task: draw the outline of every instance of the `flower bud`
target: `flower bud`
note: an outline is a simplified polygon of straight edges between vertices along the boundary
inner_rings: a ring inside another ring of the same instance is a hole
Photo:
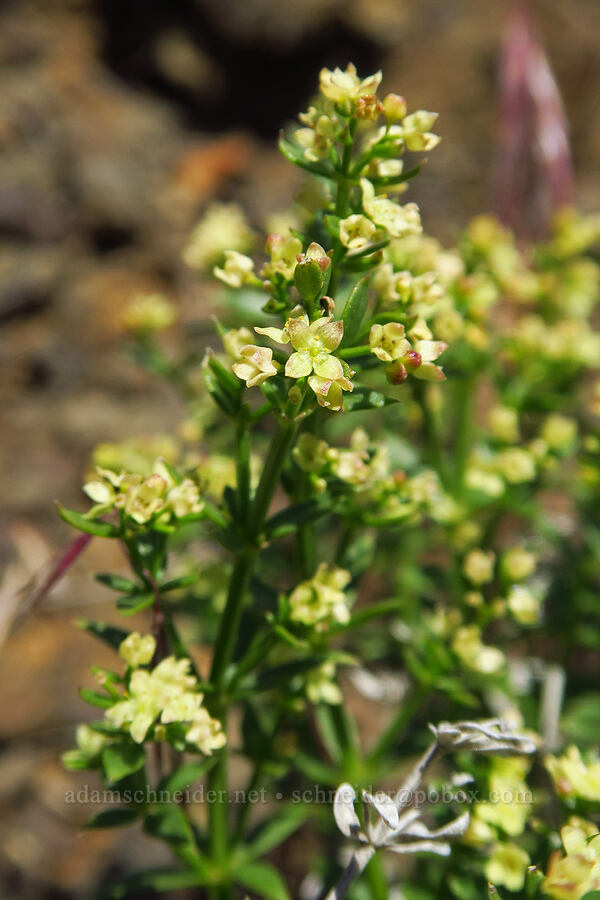
[[[491,551],[485,551],[477,548],[470,551],[465,558],[463,565],[463,572],[466,577],[472,584],[481,585],[492,581],[494,574],[495,554]]]
[[[383,107],[381,103],[374,94],[361,96],[356,104],[355,113],[358,118],[372,121],[378,118],[383,110]]]
[[[414,350],[410,350],[406,355],[403,361],[405,365],[409,371],[413,371],[419,367],[422,362],[422,358],[420,353]]]
[[[288,391],[288,398],[291,403],[295,405],[299,404],[302,398],[302,393],[300,389],[294,384]]]
[[[397,385],[403,384],[406,381],[408,374],[406,367],[401,361],[397,360],[385,368],[385,373],[387,380],[390,384]]]
[[[404,118],[407,111],[407,107],[405,98],[395,93],[388,93],[383,101],[383,110],[388,122],[392,123]]]
[[[319,298],[323,289],[324,283],[323,273],[318,261],[310,258],[303,259],[300,257],[301,260],[297,264],[294,271],[294,283],[296,288],[309,308],[308,312],[312,312],[313,305]]]

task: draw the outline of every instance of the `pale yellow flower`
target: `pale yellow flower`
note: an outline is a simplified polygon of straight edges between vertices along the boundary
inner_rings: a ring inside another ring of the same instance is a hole
[[[452,643],[452,649],[463,663],[467,667],[482,674],[495,674],[505,665],[505,655],[497,648],[482,644],[481,633],[478,625],[460,626],[456,631]]]
[[[314,393],[320,406],[328,408],[332,411],[339,411],[343,405],[343,391],[353,391],[353,384],[349,379],[343,376],[333,380],[317,375],[310,375],[307,382]]]
[[[390,362],[404,358],[412,349],[411,345],[406,338],[405,329],[401,323],[391,322],[384,325],[376,323],[372,325],[369,336],[369,343],[371,352],[384,362]]]
[[[76,742],[78,750],[87,756],[92,757],[98,754],[107,743],[107,737],[96,731],[86,724],[79,724],[76,729]]]
[[[414,203],[409,203],[402,206],[382,196],[377,196],[373,185],[367,178],[362,178],[361,183],[363,208],[365,212],[374,223],[386,229],[393,237],[401,237],[408,234],[420,233],[422,229],[418,206]]]
[[[561,757],[548,756],[545,761],[546,766],[552,777],[556,789],[559,794],[569,797],[577,797],[594,802],[600,802],[600,760],[596,756],[589,763],[585,763],[577,746],[569,746]]]
[[[522,585],[513,585],[508,594],[507,601],[507,605],[514,618],[521,624],[526,625],[533,625],[538,622],[540,614],[540,603],[529,589]]]
[[[600,889],[600,840],[597,827],[592,823],[577,817],[571,817],[566,826],[561,829],[561,837],[566,854],[563,858],[557,853],[552,855],[547,873],[542,885],[543,891],[558,900],[580,900],[586,893]]]
[[[530,859],[527,852],[514,843],[509,842],[495,844],[491,855],[485,865],[484,869],[487,880],[495,886],[502,886],[511,891],[520,891],[524,886],[527,869],[530,863]]]
[[[159,293],[136,296],[124,309],[120,315],[119,320],[122,327],[130,331],[144,333],[162,330],[172,325],[176,318],[176,310],[173,304]]]
[[[391,123],[396,122],[404,118],[407,112],[407,106],[405,98],[395,93],[388,93],[383,100],[383,109],[386,119]]]
[[[418,110],[403,119],[402,126],[403,136],[405,144],[408,150],[415,152],[432,150],[440,143],[441,138],[430,130],[433,126],[439,114],[423,110]]]
[[[493,580],[494,575],[495,555],[493,551],[485,551],[479,548],[475,548],[468,553],[463,563],[463,572],[467,579],[476,585],[482,585],[488,583]]]
[[[326,661],[321,665],[311,670],[306,677],[306,692],[309,699],[312,703],[317,704],[321,702],[331,705],[337,705],[343,702],[343,696],[340,688],[335,681],[335,677],[336,667],[334,662]]]
[[[406,302],[410,295],[412,288],[413,278],[410,272],[406,271],[395,272],[392,263],[384,262],[376,270],[372,280],[373,286],[385,303]]]
[[[317,625],[324,627],[331,621],[346,624],[350,618],[350,612],[344,590],[350,582],[351,578],[350,573],[342,569],[321,563],[312,579],[303,582],[297,586],[290,596],[290,615],[293,620],[308,625]]]
[[[198,486],[191,479],[187,478],[170,488],[167,495],[167,503],[175,518],[181,518],[201,512],[204,506],[204,501],[200,498]]]
[[[365,216],[358,214],[353,214],[339,221],[340,235],[340,240],[343,245],[351,250],[359,250],[366,246],[371,240],[375,232],[375,226],[372,221]]]
[[[121,658],[125,660],[130,667],[137,668],[142,665],[146,665],[152,661],[156,648],[156,642],[153,636],[149,634],[143,636],[138,632],[132,632],[120,643],[118,652]]]
[[[251,258],[234,250],[227,250],[225,253],[225,261],[223,267],[215,266],[213,269],[214,276],[229,286],[235,288],[239,288],[244,284],[251,283],[257,281],[254,275],[254,264]]]
[[[186,733],[186,740],[189,744],[194,745],[205,755],[210,756],[213,750],[221,749],[226,744],[227,740],[222,728],[221,722],[210,716],[206,708],[201,706],[196,710],[192,719],[190,727]]]
[[[226,250],[234,250],[244,253],[252,247],[253,235],[249,227],[242,209],[234,204],[213,203],[207,209],[203,218],[193,230],[183,253],[183,259],[190,267],[203,270],[221,261]]]
[[[511,407],[499,405],[492,407],[488,417],[488,426],[493,436],[498,439],[506,443],[516,443],[519,439],[519,423],[517,411]]]
[[[106,719],[114,726],[118,728],[126,727],[133,739],[138,743],[143,742],[151,726],[159,716],[164,723],[178,720],[176,715],[182,711],[182,694],[187,696],[183,704],[186,714],[193,715],[202,700],[202,694],[190,693],[197,681],[189,672],[191,664],[189,659],[177,659],[171,656],[162,661],[152,672],[139,668],[134,671],[130,679],[127,698],[120,701],[106,711]]]
[[[327,157],[335,141],[336,121],[326,114],[320,114],[315,110],[316,116],[311,116],[311,108],[308,113],[300,116],[301,120],[310,122],[309,126],[295,130],[295,135],[298,142],[303,149],[305,158],[310,161],[315,161]]]
[[[343,336],[343,322],[333,321],[331,316],[322,317],[311,323],[305,314],[288,320],[286,330],[294,352],[288,358],[285,368],[286,376],[294,378],[306,377],[313,373],[323,379],[335,381],[344,377],[344,371],[341,361],[331,353],[338,348]]]
[[[239,359],[241,350],[243,346],[251,344],[253,335],[249,328],[245,327],[228,330],[222,337],[223,344],[226,352],[234,361]]]
[[[326,466],[328,459],[328,444],[323,440],[307,432],[303,432],[300,436],[292,452],[292,456],[294,460],[304,472],[320,472]]]
[[[526,550],[525,548],[517,546],[508,550],[504,555],[502,561],[502,567],[507,577],[513,581],[518,582],[523,580],[532,575],[535,570],[537,559],[536,555]]]
[[[441,341],[427,340],[416,340],[413,345],[414,352],[418,355],[420,362],[416,366],[416,359],[411,368],[415,377],[422,380],[437,382],[445,381],[446,377],[441,367],[433,363],[447,348],[447,344]]]
[[[241,347],[239,358],[232,366],[233,372],[242,380],[246,382],[247,388],[259,385],[269,378],[277,374],[277,369],[273,361],[273,354],[271,349],[249,344]]]
[[[359,78],[355,65],[350,62],[344,71],[337,67],[334,71],[324,68],[320,71],[320,91],[327,98],[335,103],[353,102],[364,96],[375,94],[383,76],[380,71],[363,79]]]
[[[577,435],[577,424],[575,420],[555,413],[547,417],[543,425],[541,432],[541,437],[551,449],[559,451],[564,451],[570,448],[575,442]]]
[[[535,461],[531,453],[520,447],[512,447],[502,451],[496,456],[495,465],[497,470],[505,479],[509,484],[516,484],[531,481],[536,477],[536,468]]]
[[[140,525],[148,522],[165,507],[165,497],[167,489],[167,484],[164,478],[157,474],[153,474],[138,484],[132,484],[122,498],[122,505],[126,514]]]
[[[297,262],[297,257],[302,251],[302,242],[292,235],[285,237],[278,234],[270,234],[267,239],[265,248],[270,257],[270,262],[263,266],[261,273],[262,277],[272,278],[277,274],[282,275],[287,281],[292,280]]]

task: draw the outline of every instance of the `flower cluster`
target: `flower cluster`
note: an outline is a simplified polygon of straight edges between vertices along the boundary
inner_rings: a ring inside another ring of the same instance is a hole
[[[544,892],[559,900],[577,900],[590,892],[600,890],[600,836],[596,825],[573,815],[560,832],[565,854],[556,853],[551,857],[550,864],[542,885]]]
[[[407,334],[403,324],[395,322],[390,322],[383,325],[377,323],[372,326],[369,336],[370,351],[381,361],[389,364],[386,368],[386,378],[393,384],[400,384],[405,381],[409,372],[418,378],[428,381],[442,381],[446,379],[442,369],[434,363],[447,347],[444,342],[432,340],[433,335],[423,320],[416,322]]]
[[[570,745],[561,757],[549,756],[546,760],[546,766],[552,778],[556,790],[562,797],[580,798],[593,802],[600,802],[600,759],[594,757],[588,764],[584,761],[579,750],[576,746]]]
[[[351,579],[350,573],[344,570],[321,563],[312,579],[302,582],[294,589],[289,598],[290,620],[310,626],[315,626],[319,630],[324,630],[332,623],[346,624],[350,618],[350,614],[347,597],[344,592]]]
[[[342,408],[342,391],[352,391],[353,386],[348,377],[354,373],[335,353],[343,337],[343,322],[333,321],[332,316],[323,316],[310,323],[308,316],[300,312],[296,315],[289,317],[282,329],[271,327],[264,328],[256,327],[255,331],[281,344],[290,344],[293,351],[286,360],[284,375],[295,380],[307,378],[307,382],[317,399],[319,405],[335,411]],[[273,361],[273,350],[251,344],[239,345],[239,332],[236,337],[229,331],[224,338],[229,353],[234,357],[233,372],[250,387],[262,384],[265,380],[277,374],[279,368]]]
[[[146,667],[155,655],[156,643],[151,635],[142,636],[138,633],[132,633],[120,644],[119,653],[128,664],[127,688],[124,696],[106,711],[106,721],[115,728],[126,730],[137,744],[144,742],[152,728],[154,741],[166,738],[165,726],[176,723],[183,724],[186,744],[196,748],[206,755],[224,746],[226,739],[219,722],[211,716],[202,704],[203,696],[198,690],[195,676],[190,674],[191,661],[185,658],[177,659],[173,656],[166,657],[149,671]]]
[[[178,479],[172,468],[159,459],[155,462],[152,473],[145,478],[139,474],[123,472],[119,474],[109,469],[96,467],[95,477],[84,485],[83,491],[97,504],[86,514],[91,518],[101,516],[114,509],[122,510],[125,516],[138,525],[146,525],[151,522],[168,522],[172,519],[181,519],[201,513],[203,505],[198,486],[191,478]]]
[[[176,310],[172,303],[160,294],[143,294],[133,298],[123,310],[120,316],[120,322],[123,328],[137,334],[145,334],[163,330],[173,324],[176,319]]]
[[[187,265],[195,269],[204,270],[215,264],[220,264],[228,250],[243,253],[251,249],[254,242],[254,237],[241,208],[234,204],[213,203],[206,210],[203,217],[191,234],[183,253],[183,258]]]

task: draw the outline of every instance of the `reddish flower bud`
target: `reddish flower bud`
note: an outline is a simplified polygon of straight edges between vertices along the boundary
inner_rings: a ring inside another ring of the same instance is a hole
[[[396,385],[400,385],[406,381],[408,373],[406,368],[402,362],[398,360],[387,366],[385,370],[386,377],[389,383]]]

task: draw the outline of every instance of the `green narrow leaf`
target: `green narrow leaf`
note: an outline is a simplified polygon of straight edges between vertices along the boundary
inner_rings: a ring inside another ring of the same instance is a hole
[[[128,825],[135,821],[140,815],[138,810],[130,808],[119,808],[105,810],[99,813],[86,823],[85,829],[105,829],[119,827]]]
[[[200,873],[188,870],[181,870],[165,868],[161,868],[133,874],[109,886],[100,896],[109,900],[121,900],[143,892],[146,897],[148,891],[162,892],[199,886],[206,884],[206,878]]]
[[[76,749],[75,749],[64,752],[61,756],[62,765],[69,771],[81,771],[92,767],[90,757],[85,753]]]
[[[86,631],[90,634],[96,637],[116,650],[118,650],[119,646],[124,639],[128,636],[129,632],[111,625],[101,622],[97,622],[85,619],[78,619],[75,624],[80,628]]]
[[[198,581],[200,574],[199,572],[191,572],[170,580],[160,586],[160,590],[161,594],[167,593],[171,591],[187,587]]]
[[[307,755],[301,752],[297,752],[294,758],[294,762],[298,769],[308,778],[314,780],[317,784],[322,784],[336,786],[343,780],[343,775],[338,768],[330,765]]]
[[[329,512],[329,498],[325,497],[311,499],[295,504],[276,514],[270,518],[265,527],[265,532],[268,538],[280,536],[284,533],[297,530],[297,528],[315,521]]]
[[[113,538],[120,536],[120,529],[110,523],[98,520],[88,519],[82,514],[57,504],[59,516],[68,524],[77,529],[85,533],[100,537]]]
[[[114,705],[114,700],[110,697],[82,687],[79,691],[80,696],[86,703],[99,708],[108,708]]]
[[[352,290],[344,308],[342,315],[342,320],[344,324],[344,333],[341,347],[350,346],[354,343],[360,332],[360,328],[367,308],[368,300],[369,276],[366,276],[357,282]]]
[[[289,894],[285,884],[279,872],[272,866],[263,862],[255,862],[247,865],[236,872],[235,877],[237,882],[246,888],[269,900],[289,900]]]
[[[111,589],[119,592],[132,594],[138,592],[143,592],[145,589],[132,580],[128,578],[115,574],[105,573],[100,573],[95,575],[95,579]]]
[[[289,681],[297,675],[301,675],[322,664],[325,659],[331,657],[312,655],[305,658],[276,666],[261,672],[256,679],[256,688],[260,690],[270,689],[275,687],[282,686],[289,687]]]
[[[399,402],[397,399],[384,395],[379,392],[366,388],[356,388],[353,392],[345,395],[344,400],[344,406],[347,411],[380,408]]]
[[[332,761],[336,763],[340,763],[343,756],[343,748],[339,740],[333,717],[331,708],[324,704],[320,704],[314,708],[315,719],[321,739]]]
[[[193,843],[193,835],[189,824],[180,807],[172,803],[167,803],[155,806],[146,816],[144,823],[144,831],[151,836],[176,845]]]
[[[216,763],[218,756],[211,756],[200,761],[187,763],[181,766],[159,783],[158,791],[166,791],[170,793],[174,793],[178,791],[184,791],[196,781],[203,777]]]
[[[106,777],[114,783],[144,767],[146,759],[145,748],[130,741],[114,742],[104,749],[102,756],[102,761]]]
[[[310,810],[307,805],[302,806],[289,806],[279,815],[262,824],[251,838],[244,850],[251,860],[264,855],[281,844],[299,828],[303,825],[310,815]]]
[[[327,166],[318,162],[311,162],[306,159],[301,148],[297,148],[281,135],[278,143],[279,149],[282,154],[289,162],[314,174],[329,178],[333,178],[333,171]]]
[[[132,594],[123,596],[118,599],[116,604],[117,608],[122,615],[126,616],[130,616],[151,606],[154,602],[155,598],[153,593],[144,593],[142,594]]]

